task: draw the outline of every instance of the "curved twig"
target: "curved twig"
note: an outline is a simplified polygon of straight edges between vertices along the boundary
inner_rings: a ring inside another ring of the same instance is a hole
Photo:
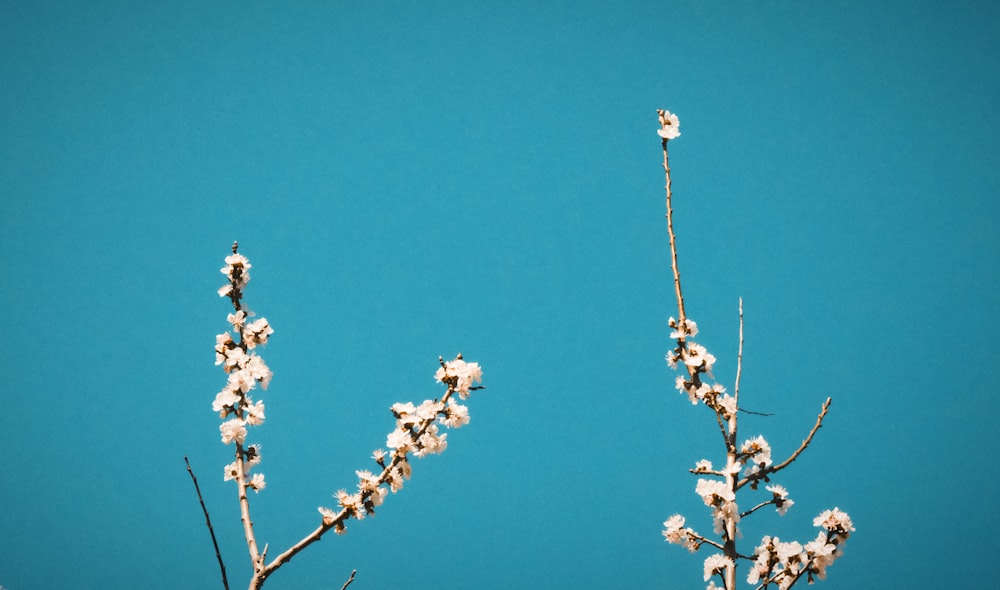
[[[826,415],[832,402],[832,398],[828,397],[822,406],[821,410],[813,427],[796,451],[791,454],[786,460],[779,464],[765,468],[750,476],[739,481],[736,487],[737,490],[752,480],[757,480],[764,479],[770,474],[775,473],[783,469],[792,463],[807,447],[814,436],[822,426],[822,422]]]

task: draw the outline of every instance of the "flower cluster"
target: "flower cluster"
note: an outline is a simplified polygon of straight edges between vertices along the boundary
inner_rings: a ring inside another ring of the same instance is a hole
[[[271,371],[254,349],[259,345],[266,344],[273,331],[266,319],[247,321],[253,314],[241,306],[242,292],[251,278],[248,271],[251,266],[247,258],[236,252],[238,246],[234,243],[232,255],[225,257],[226,265],[220,270],[229,280],[218,292],[220,296],[229,297],[235,310],[226,317],[232,329],[216,337],[216,365],[221,365],[228,375],[226,386],[216,395],[211,408],[225,421],[220,425],[221,440],[225,444],[236,443],[236,460],[225,467],[224,480],[234,480],[258,492],[265,487],[264,475],[258,472],[249,478],[249,470],[261,462],[260,447],[256,445],[244,447],[248,426],[262,425],[265,418],[265,406],[262,400],[253,400],[250,394],[258,383],[266,390],[272,377]]]
[[[776,537],[765,536],[754,552],[755,560],[747,576],[747,583],[752,584],[775,584],[782,590],[789,588],[805,574],[810,585],[816,578],[825,579],[827,567],[842,555],[842,548],[845,541],[855,529],[849,516],[837,508],[823,512],[814,521],[814,526],[823,528],[814,540],[803,545],[798,542],[782,542]]]
[[[741,520],[765,506],[773,505],[780,516],[794,504],[784,487],[776,484],[766,485],[767,497],[745,512],[740,512],[736,494],[746,486],[757,491],[761,482],[771,483],[770,476],[791,464],[807,446],[821,425],[831,402],[827,399],[814,427],[798,449],[783,462],[775,465],[770,444],[763,436],[755,436],[737,445],[737,422],[739,407],[739,377],[742,366],[742,301],[740,305],[740,349],[734,394],[730,395],[722,385],[707,382],[717,358],[692,339],[699,334],[696,322],[686,317],[677,262],[676,237],[673,231],[672,191],[666,143],[680,135],[678,118],[668,111],[658,110],[666,176],[667,218],[679,319],[671,317],[668,322],[675,347],[666,354],[667,365],[682,372],[675,381],[676,388],[695,405],[703,404],[713,411],[726,448],[726,466],[715,470],[710,461],[704,459],[697,462],[691,473],[715,477],[698,479],[695,490],[712,513],[714,530],[719,540],[710,539],[687,526],[684,516],[675,514],[664,522],[663,535],[669,543],[680,545],[693,552],[707,544],[722,552],[709,555],[704,562],[704,580],[719,575],[726,590],[734,590],[737,559],[753,561],[747,582],[765,587],[773,583],[783,590],[790,587],[804,575],[811,584],[814,577],[824,578],[827,567],[840,555],[844,543],[854,528],[849,516],[838,509],[826,510],[813,523],[825,529],[815,540],[803,545],[766,536],[750,558],[736,550],[737,539],[741,536],[738,526]],[[712,580],[708,590],[718,588]]]
[[[452,394],[457,393],[462,400],[467,399],[471,391],[483,388],[474,384],[482,381],[482,371],[478,363],[465,361],[460,353],[455,360],[444,362],[442,358],[435,376],[436,380],[447,385],[448,389],[442,399],[426,400],[417,406],[410,402],[393,404],[390,408],[396,420],[396,428],[387,436],[386,445],[390,450],[377,449],[372,456],[382,471],[378,477],[368,470],[355,472],[359,479],[356,493],[352,494],[340,489],[335,495],[340,507],[339,511],[319,506],[324,525],[333,527],[338,534],[346,533],[345,521],[350,518],[362,519],[367,515],[374,515],[376,507],[382,504],[389,492],[397,492],[411,476],[412,468],[408,458],[411,453],[418,458],[443,452],[447,446],[447,434],[440,431],[440,427],[457,428],[469,423],[468,408],[455,401]]]
[[[699,479],[695,490],[712,512],[714,532],[722,536],[723,543],[712,541],[685,525],[685,518],[677,513],[665,521],[662,533],[668,542],[680,545],[693,552],[706,543],[721,549],[740,536],[737,525],[743,517],[767,505],[773,505],[781,516],[794,504],[784,487],[776,484],[765,486],[771,496],[746,513],[740,513],[735,493],[746,484],[756,490],[761,481],[770,481],[768,476],[775,471],[771,446],[763,436],[754,436],[737,446],[727,438],[727,466],[717,471],[706,459],[698,461],[692,473],[718,476],[723,479]],[[785,543],[776,538],[765,537],[754,554],[754,563],[748,576],[748,583],[775,583],[783,590],[788,588],[804,575],[812,583],[814,576],[823,579],[827,568],[842,552],[843,543],[854,529],[849,516],[835,508],[825,511],[814,523],[827,529],[814,540],[803,546],[797,542]],[[696,404],[702,402],[717,414],[720,426],[732,433],[735,427],[725,428],[724,424],[736,422],[737,400],[717,384],[710,385],[702,380],[702,375],[709,374],[716,358],[704,348],[690,339],[698,333],[697,323],[689,319],[680,322],[671,317],[668,324],[673,330],[671,336],[678,345],[667,354],[666,360],[672,368],[683,367],[687,375],[677,376],[677,388]],[[723,554],[714,554],[705,559],[704,568],[706,582],[713,574],[722,574],[727,566],[734,565],[733,558]],[[708,588],[716,588],[714,581]]]

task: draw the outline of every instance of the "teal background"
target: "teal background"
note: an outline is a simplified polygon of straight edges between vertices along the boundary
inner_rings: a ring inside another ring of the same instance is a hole
[[[253,265],[245,302],[276,329],[262,355],[275,373],[265,399],[268,421],[249,436],[261,445],[268,488],[251,500],[259,540],[276,554],[314,528],[337,488],[350,488],[393,426],[390,404],[439,396],[436,358],[461,353],[484,366],[486,390],[470,398],[471,424],[450,434],[446,453],[414,462],[414,478],[376,514],[311,547],[267,581],[270,589],[338,589],[356,567],[355,588],[702,588],[702,559],[663,541],[660,523],[677,511],[706,534],[712,524],[687,471],[702,457],[720,462],[722,447],[713,418],[674,391],[666,319],[675,313],[666,236],[657,107],[680,114],[682,137],[670,143],[677,229],[687,308],[718,361],[714,376],[730,386],[735,375],[738,297],[745,299],[744,407],[775,415],[742,417],[743,435],[764,434],[782,459],[804,438],[827,394],[834,398],[830,414],[809,450],[777,479],[797,502],[784,519],[767,510],[743,522],[747,553],[764,534],[809,541],[815,514],[834,505],[851,513],[858,530],[822,588],[981,587],[989,578],[998,491],[993,412],[998,381],[997,314],[1000,10],[995,2],[299,2],[6,2],[0,5],[0,584],[8,590],[88,588],[220,588],[218,568],[183,458],[188,455],[202,486],[234,588],[246,587],[249,569],[233,484],[221,480],[229,456],[210,405],[226,376],[214,363],[214,336],[227,328],[220,269],[234,239]]]

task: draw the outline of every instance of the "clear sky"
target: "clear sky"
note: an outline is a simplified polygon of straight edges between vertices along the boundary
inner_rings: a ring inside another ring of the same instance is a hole
[[[220,588],[218,568],[183,458],[187,454],[199,477],[234,588],[245,587],[249,567],[232,483],[221,479],[231,449],[221,444],[211,403],[226,377],[214,363],[214,336],[227,328],[220,269],[234,239],[254,266],[245,302],[276,329],[262,355],[273,370],[265,424],[249,436],[262,445],[268,488],[252,500],[258,535],[276,553],[312,529],[337,489],[351,486],[393,426],[389,405],[442,395],[432,377],[439,357],[463,353],[484,366],[486,390],[470,398],[471,425],[451,433],[445,454],[416,461],[414,476],[376,515],[312,546],[268,581],[267,589],[336,590],[356,567],[355,588],[700,588],[702,558],[663,542],[660,523],[677,511],[703,531],[712,527],[687,468],[723,452],[711,415],[674,391],[666,319],[676,313],[670,277],[656,108],[680,114],[682,136],[671,144],[677,230],[687,304],[726,384],[735,376],[738,297],[746,302],[743,406],[774,416],[742,418],[741,433],[767,435],[779,457],[795,449],[828,394],[833,409],[810,449],[777,479],[797,503],[783,520],[769,511],[743,523],[748,552],[763,533],[808,541],[814,515],[835,505],[851,514],[858,530],[822,588],[983,586],[999,521],[993,419],[997,383],[1000,84],[1000,5],[994,2],[397,2],[7,2],[0,6],[0,584],[9,590],[100,588]]]

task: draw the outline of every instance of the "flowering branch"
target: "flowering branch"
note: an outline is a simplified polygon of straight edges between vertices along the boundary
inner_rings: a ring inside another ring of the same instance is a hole
[[[772,495],[744,513],[739,510],[736,493],[747,484],[755,491],[760,481],[770,482],[769,476],[787,467],[801,455],[821,426],[832,399],[827,398],[813,427],[800,446],[783,463],[773,464],[770,446],[763,436],[757,436],[737,445],[738,415],[740,411],[739,396],[743,365],[744,325],[742,298],[739,304],[739,343],[736,378],[732,396],[722,385],[706,383],[703,376],[710,377],[716,358],[703,347],[691,339],[698,334],[697,324],[686,315],[677,259],[677,242],[673,226],[672,186],[668,155],[668,142],[680,136],[678,117],[668,111],[658,110],[664,169],[666,180],[666,215],[675,290],[678,306],[678,319],[669,318],[670,337],[677,344],[665,357],[671,368],[683,367],[686,374],[676,377],[676,388],[687,395],[692,404],[703,404],[712,410],[725,443],[726,464],[717,470],[708,459],[699,461],[690,473],[712,476],[716,479],[699,479],[695,490],[712,512],[715,532],[720,541],[710,540],[685,525],[685,518],[677,513],[664,522],[663,534],[668,542],[681,545],[693,552],[707,544],[721,551],[706,558],[704,562],[704,578],[710,590],[718,589],[713,578],[717,576],[725,590],[735,590],[737,564],[740,559],[752,562],[747,578],[748,583],[764,588],[773,583],[786,590],[804,576],[811,584],[815,577],[824,578],[826,569],[842,552],[843,544],[855,529],[848,515],[836,508],[822,512],[814,521],[814,525],[823,528],[815,540],[803,545],[796,542],[786,543],[766,535],[752,555],[744,555],[737,550],[736,541],[741,536],[737,523],[767,505],[773,505],[781,516],[794,504],[784,487],[772,484],[765,488]]]
[[[445,362],[441,357],[435,379],[448,387],[441,399],[426,400],[418,406],[408,403],[395,403],[391,410],[396,419],[396,429],[388,435],[386,444],[392,451],[377,450],[372,456],[382,470],[378,476],[367,470],[356,471],[359,480],[357,493],[337,492],[339,511],[320,506],[321,521],[318,527],[269,562],[267,558],[267,545],[260,551],[255,535],[247,490],[262,491],[266,486],[263,474],[249,472],[261,462],[260,445],[246,445],[248,426],[260,426],[265,418],[263,401],[253,401],[250,394],[258,383],[265,390],[273,375],[255,350],[257,346],[266,344],[273,331],[265,318],[249,322],[252,313],[242,307],[243,290],[249,281],[250,262],[239,252],[235,242],[222,270],[229,282],[219,290],[219,295],[230,298],[234,311],[227,318],[238,338],[234,340],[229,332],[216,336],[216,364],[221,364],[229,376],[227,384],[216,396],[212,407],[224,421],[220,426],[222,443],[235,445],[235,460],[225,467],[224,479],[236,481],[242,522],[253,572],[249,588],[256,590],[279,568],[331,529],[338,534],[345,534],[347,520],[373,515],[390,491],[394,493],[403,487],[403,481],[410,478],[412,469],[407,456],[421,457],[442,452],[447,446],[447,434],[441,433],[438,425],[455,429],[469,422],[468,409],[454,400],[454,394],[464,401],[472,391],[484,389],[474,384],[482,381],[482,371],[478,364],[466,362],[460,353],[454,360]],[[344,588],[352,582],[356,571],[352,573]]]

